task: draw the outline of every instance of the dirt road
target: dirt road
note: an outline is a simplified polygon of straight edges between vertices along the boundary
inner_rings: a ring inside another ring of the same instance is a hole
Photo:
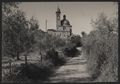
[[[50,82],[53,83],[66,82],[73,82],[77,83],[82,82],[88,82],[91,77],[88,73],[86,63],[87,59],[86,61],[85,57],[82,56],[84,55],[80,55],[76,57],[74,57],[68,60],[66,64],[57,69],[55,73],[54,73],[52,77],[50,77],[49,81],[46,82]],[[78,50],[81,50],[79,47]]]

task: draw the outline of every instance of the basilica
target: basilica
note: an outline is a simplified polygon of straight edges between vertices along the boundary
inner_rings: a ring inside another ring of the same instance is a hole
[[[48,29],[47,31],[49,35],[50,34],[53,35],[58,36],[63,39],[65,39],[71,36],[72,34],[72,26],[71,26],[69,21],[66,19],[66,15],[63,15],[63,19],[61,21],[61,12],[59,7],[58,6],[56,13],[56,30],[52,29]]]

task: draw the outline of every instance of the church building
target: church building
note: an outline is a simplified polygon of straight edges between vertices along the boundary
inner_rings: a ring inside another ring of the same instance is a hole
[[[61,12],[59,7],[58,6],[56,13],[56,30],[52,29],[49,29],[47,30],[48,34],[59,36],[60,38],[65,39],[71,36],[72,34],[72,26],[71,26],[69,21],[66,19],[66,15],[63,15],[63,19],[61,21]]]

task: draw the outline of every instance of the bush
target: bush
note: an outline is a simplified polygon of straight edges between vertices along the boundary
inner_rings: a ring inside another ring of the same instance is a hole
[[[108,30],[110,29],[105,27],[109,27],[105,25],[108,25],[106,24],[101,24],[106,26],[103,26],[106,28],[101,28],[93,31],[88,35],[84,38],[82,38],[83,45],[83,49],[82,47],[84,53],[83,53],[86,57],[88,61],[87,60],[88,69],[89,73],[94,77],[92,78],[96,78],[95,81],[99,82],[103,81],[104,82],[110,82],[117,81],[118,79],[118,69],[117,71],[118,67],[118,34],[116,33],[114,33]]]
[[[101,70],[102,74],[101,72],[100,78],[99,76],[98,79],[95,81],[100,81],[107,82],[105,81],[109,82],[113,82],[118,81],[118,36],[114,34],[110,34],[109,38],[107,39],[109,39],[106,43],[110,44],[108,45],[110,46],[106,47],[106,55],[107,61],[106,59],[106,64],[102,65]]]
[[[14,68],[11,69],[11,75],[10,73],[9,70],[7,71],[5,70],[7,72],[3,73],[5,75],[2,77],[2,82],[17,82],[20,81],[19,73],[21,72],[22,68],[21,66],[15,65]],[[4,69],[3,70],[4,70]]]
[[[45,60],[40,63],[30,64],[27,65],[23,64],[20,66],[15,68],[15,69],[12,73],[11,75],[7,74],[5,76],[3,80],[3,81],[7,82],[5,81],[12,82],[30,82],[39,80],[40,81],[47,80],[50,75],[52,75],[54,67],[52,63],[52,62],[49,61],[51,60]]]
[[[53,65],[49,62],[48,63],[48,59],[45,63],[45,61],[41,63],[32,64],[28,64],[22,71],[23,76],[27,76],[29,79],[36,80],[45,80],[52,74],[53,70],[52,71],[53,67],[52,69]]]
[[[65,47],[63,51],[65,55],[69,57],[73,57],[77,56],[78,50],[76,48],[76,44],[70,44],[72,43],[69,44]]]
[[[56,49],[51,48],[53,49],[51,49],[48,51],[47,52],[46,59],[52,60],[51,61],[55,66],[64,64],[65,62],[66,61],[64,56],[59,55],[57,51],[54,50]]]

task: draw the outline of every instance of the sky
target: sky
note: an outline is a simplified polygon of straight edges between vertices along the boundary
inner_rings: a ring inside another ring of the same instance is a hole
[[[84,32],[89,33],[92,29],[93,31],[93,29],[90,23],[91,23],[91,19],[95,20],[98,16],[100,13],[104,13],[106,16],[110,17],[114,17],[116,13],[118,10],[118,4],[116,4],[113,2],[22,2],[19,6],[20,9],[26,13],[26,16],[29,20],[32,16],[37,19],[40,27],[39,28],[45,31],[45,20],[47,20],[47,28],[50,29],[56,29],[56,12],[58,5],[61,11],[61,19],[63,19],[63,15],[65,14],[66,15],[66,19],[69,20],[69,21],[72,26],[72,30],[74,34],[81,34],[82,31],[86,31]]]

